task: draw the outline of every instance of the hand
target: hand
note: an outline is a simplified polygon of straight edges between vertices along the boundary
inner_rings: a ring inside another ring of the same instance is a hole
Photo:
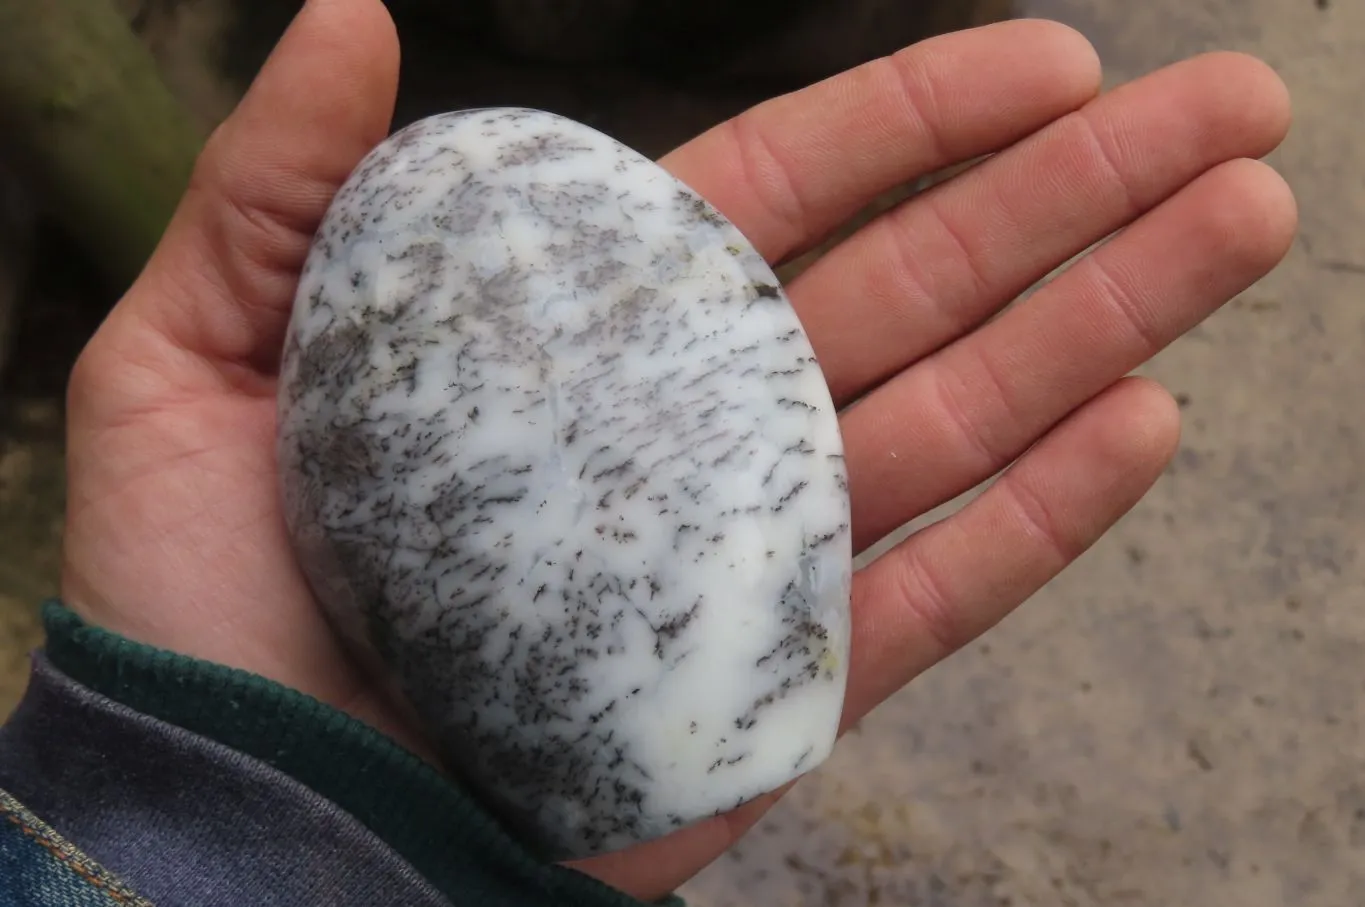
[[[1084,38],[1054,23],[1019,21],[942,37],[757,108],[673,152],[664,163],[731,218],[773,262],[810,247],[885,190],[957,162],[999,153],[862,227],[788,287],[840,406],[854,404],[842,417],[858,549],[1003,470],[1001,477],[957,514],[912,536],[856,575],[852,672],[845,725],[1006,615],[1087,548],[1147,491],[1174,452],[1178,410],[1160,386],[1124,376],[1268,271],[1285,253],[1296,223],[1290,190],[1259,158],[1284,138],[1289,118],[1286,90],[1270,70],[1250,58],[1221,53],[1181,63],[1097,98],[1100,65]],[[421,740],[352,666],[324,622],[291,555],[277,500],[273,447],[277,359],[299,268],[332,193],[389,127],[397,80],[398,40],[379,0],[311,0],[231,118],[210,138],[182,204],[153,259],[80,357],[69,390],[69,498],[62,595],[86,619],[149,643],[253,671],[334,703],[422,752]],[[641,897],[665,894],[720,854],[777,799],[775,795],[662,840],[577,866]],[[1093,243],[1122,230],[1022,303],[994,317],[1016,296]]]

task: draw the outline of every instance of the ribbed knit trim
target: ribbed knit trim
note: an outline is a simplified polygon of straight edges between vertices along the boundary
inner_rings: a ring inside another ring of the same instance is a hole
[[[132,709],[206,737],[265,762],[345,809],[397,852],[454,903],[489,905],[553,904],[568,907],[640,907],[643,903],[578,872],[540,861],[515,841],[480,805],[432,767],[378,731],[319,700],[255,674],[149,646],[90,625],[59,602],[50,600],[43,608],[47,656],[55,667],[89,688]],[[683,907],[677,897],[661,902],[672,907]]]

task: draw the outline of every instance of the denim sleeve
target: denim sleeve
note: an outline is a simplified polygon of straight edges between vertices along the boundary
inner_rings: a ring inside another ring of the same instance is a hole
[[[0,790],[0,907],[15,907],[39,905],[59,905],[63,907],[151,907],[150,902],[139,896],[120,879],[92,860],[6,792]]]
[[[140,898],[159,907],[194,907],[375,905],[449,907],[450,902],[368,829],[330,802],[277,770],[206,738],[130,710],[75,683],[38,656],[24,700],[0,733],[0,809],[7,821],[0,842],[0,888],[18,903],[58,907],[112,904],[134,907]]]
[[[0,861],[0,905],[75,907],[109,902],[78,900],[67,889],[99,894],[98,877],[126,887],[126,898],[140,897],[160,907],[407,905],[414,907],[473,904],[488,907],[642,907],[644,903],[568,868],[544,861],[526,848],[466,791],[390,739],[342,712],[263,677],[140,644],[86,623],[56,602],[45,608],[46,647],[36,654],[26,696],[0,731],[0,786],[19,817],[0,831],[0,860],[10,859],[45,899],[21,899],[17,874]],[[62,862],[33,850],[31,832],[41,826],[80,860]],[[673,896],[660,903],[683,907]]]

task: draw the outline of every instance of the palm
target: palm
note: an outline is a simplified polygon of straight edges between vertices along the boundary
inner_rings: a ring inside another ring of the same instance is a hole
[[[664,163],[731,217],[773,261],[806,249],[879,193],[929,171],[1007,147],[991,161],[864,227],[789,287],[838,402],[858,401],[842,418],[860,547],[1007,467],[1003,477],[954,517],[906,540],[855,578],[854,662],[845,714],[851,722],[933,663],[1000,619],[1088,546],[1143,495],[1173,450],[1178,419],[1164,390],[1123,376],[1267,271],[1283,254],[1295,220],[1286,188],[1267,168],[1237,158],[1261,156],[1282,138],[1288,116],[1280,83],[1256,62],[1230,55],[1190,61],[1097,100],[1094,56],[1077,35],[1052,25],[1020,22],[941,39],[749,113],[676,151]],[[89,619],[148,642],[258,672],[349,710],[419,749],[421,744],[353,667],[324,624],[287,547],[274,475],[274,370],[298,268],[332,191],[387,128],[395,85],[396,43],[378,0],[306,8],[240,109],[205,151],[194,186],[152,263],[85,352],[71,383],[70,492],[62,595]],[[771,803],[771,797],[728,816],[581,868],[645,897],[668,891],[719,854]],[[991,320],[1006,302],[1068,258],[1125,224],[1123,234],[1022,304]]]
[[[185,387],[153,389],[132,416],[110,420],[111,410],[76,425],[94,424],[89,437],[74,437],[64,593],[133,636],[215,661],[246,666],[357,713],[391,731],[322,625],[283,537],[273,474],[273,402],[270,397],[244,394],[232,389]],[[115,382],[107,394],[125,403],[130,396]],[[82,447],[99,459],[87,466],[80,461]],[[88,403],[100,407],[101,394]],[[78,416],[87,403],[74,405]]]

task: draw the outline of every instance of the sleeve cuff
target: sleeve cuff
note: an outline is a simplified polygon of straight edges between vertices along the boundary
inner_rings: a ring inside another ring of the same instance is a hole
[[[481,879],[487,904],[517,905],[551,903],[568,907],[642,907],[643,903],[574,870],[538,860],[471,797],[446,777],[386,736],[350,716],[307,695],[251,673],[145,645],[91,625],[56,600],[43,606],[47,657],[57,669],[96,692],[141,713],[198,734],[267,763],[344,809],[380,838],[453,902],[460,903],[472,876]],[[659,904],[682,907],[682,900],[673,896]]]

